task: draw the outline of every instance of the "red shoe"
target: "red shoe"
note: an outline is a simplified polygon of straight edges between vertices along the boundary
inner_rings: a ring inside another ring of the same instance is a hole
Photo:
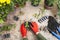
[[[32,25],[31,28],[34,33],[37,34],[39,33],[38,28],[38,24],[35,22],[31,22]]]
[[[27,34],[27,29],[25,27],[24,22],[21,26],[20,30],[23,38],[25,38]]]

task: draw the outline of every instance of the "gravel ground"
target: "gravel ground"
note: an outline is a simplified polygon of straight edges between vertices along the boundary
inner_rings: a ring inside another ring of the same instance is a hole
[[[29,20],[31,21],[36,21],[38,24],[39,25],[39,29],[40,27],[43,27],[47,25],[48,19],[45,21],[41,23],[38,23],[38,21],[37,21],[40,18],[44,16],[49,16],[49,15],[53,16],[52,13],[50,10],[45,10],[42,16],[42,14],[40,16],[38,19],[37,18],[33,17],[33,14],[37,13],[38,15],[39,11],[41,11],[40,8],[43,8],[43,5],[42,4],[37,7],[33,7],[33,6],[31,6],[30,2],[27,2],[26,6],[24,8],[21,8],[21,10],[20,9],[16,9],[15,12],[13,13],[14,15],[10,14],[10,18],[9,18],[9,21],[11,21],[11,23],[16,23],[16,28],[15,29],[13,29],[9,33],[11,33],[11,38],[5,39],[4,40],[22,40],[21,34],[19,30],[20,30],[20,25],[21,25],[21,23],[23,23],[24,21],[29,21]],[[57,40],[58,39],[51,35],[49,32],[40,31],[41,34],[48,40]],[[29,40],[37,40],[37,38],[35,37],[35,35],[33,35],[33,33],[31,31],[28,31],[28,33],[27,33],[27,37]],[[20,18],[19,21],[14,21],[13,18],[14,15],[18,15],[20,11],[23,11],[24,12],[24,15],[18,16]],[[1,38],[0,40],[2,40]],[[42,13],[42,12],[41,12]],[[31,19],[31,20],[30,19]]]

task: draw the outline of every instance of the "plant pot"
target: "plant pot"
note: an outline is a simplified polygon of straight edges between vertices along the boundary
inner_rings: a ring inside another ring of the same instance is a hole
[[[44,8],[48,9],[52,9],[53,7],[54,6],[50,6],[44,5]]]
[[[20,4],[16,3],[15,5],[15,9],[20,7],[24,7],[26,4],[27,3]]]
[[[15,9],[19,7],[19,4],[16,3],[15,5]]]
[[[50,2],[46,0],[44,1],[44,6],[46,9],[52,9],[53,8],[53,3],[50,4]],[[49,4],[50,4],[50,5]]]

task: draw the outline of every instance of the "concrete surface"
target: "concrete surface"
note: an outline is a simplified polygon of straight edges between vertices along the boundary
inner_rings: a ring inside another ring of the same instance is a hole
[[[11,31],[8,32],[11,33],[11,38],[5,39],[3,40],[22,40],[21,34],[19,30],[20,30],[20,26],[22,22],[23,23],[25,21],[29,21],[29,20],[32,21],[36,21],[38,24],[40,29],[40,27],[42,27],[47,26],[48,22],[47,24],[48,20],[48,19],[41,23],[37,22],[39,21],[37,20],[46,15],[47,16],[51,15],[52,16],[53,16],[51,11],[49,10],[45,10],[43,14],[42,11],[39,9],[44,7],[41,5],[40,5],[37,7],[35,7],[31,6],[30,2],[27,2],[26,6],[23,8],[21,8],[21,10],[20,9],[16,9],[14,13],[13,11],[13,13],[14,15],[11,15],[13,14],[11,13],[8,18],[10,23],[16,23],[16,28],[11,30]],[[48,32],[40,31],[41,34],[48,40],[56,40],[58,39],[53,36]],[[38,39],[34,36],[36,35],[32,35],[34,34],[30,31],[28,31],[27,36],[28,39],[31,40],[36,40]],[[37,13],[38,15],[40,10],[41,14],[40,17],[38,19],[34,17],[33,14]],[[17,14],[20,19],[18,20],[20,21],[15,21],[14,22],[13,17],[15,14],[16,16]],[[25,14],[20,16],[19,17],[18,13],[19,14],[20,10],[21,11],[25,12],[23,13]],[[31,19],[32,20],[30,20],[30,19]]]

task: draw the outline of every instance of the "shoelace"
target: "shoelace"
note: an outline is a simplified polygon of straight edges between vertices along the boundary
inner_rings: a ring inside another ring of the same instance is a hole
[[[38,20],[39,24],[40,23],[46,20],[47,18],[48,20],[48,16],[45,16]]]

